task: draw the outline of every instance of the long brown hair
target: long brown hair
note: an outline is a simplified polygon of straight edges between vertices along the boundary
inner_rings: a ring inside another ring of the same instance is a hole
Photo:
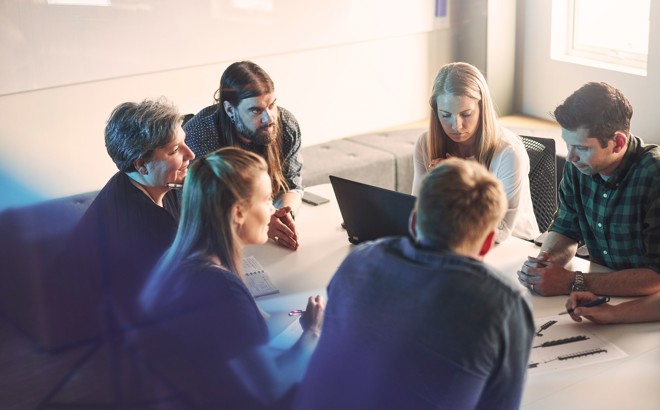
[[[456,96],[464,96],[478,101],[480,109],[480,123],[476,133],[475,148],[477,161],[488,168],[500,141],[502,130],[497,121],[497,116],[485,78],[477,68],[467,63],[457,62],[445,65],[440,70],[434,81],[432,96],[430,100],[431,110],[429,129],[427,140],[427,147],[430,160],[437,158],[445,158],[447,153],[454,150],[455,144],[447,135],[441,126],[437,108],[437,100],[439,96],[448,94]]]
[[[214,96],[219,116],[219,135],[221,146],[239,146],[239,137],[235,126],[223,108],[224,101],[228,101],[235,108],[243,99],[261,96],[267,94],[274,93],[275,89],[274,84],[269,75],[258,65],[249,61],[242,61],[231,64],[222,74],[219,87]],[[271,179],[274,194],[290,190],[282,171],[282,126],[278,117],[275,134],[276,136],[271,143],[266,146],[263,155],[268,167],[268,173]]]
[[[267,170],[265,161],[258,155],[237,147],[225,147],[191,163],[183,189],[181,214],[176,236],[171,246],[160,259],[148,284],[148,291],[143,293],[143,303],[150,303],[149,297],[158,293],[158,288],[169,281],[182,263],[190,258],[197,256],[217,256],[221,264],[244,281],[242,265],[242,249],[238,240],[238,234],[233,222],[232,209],[235,204],[249,203],[254,193],[255,183],[260,173]]]

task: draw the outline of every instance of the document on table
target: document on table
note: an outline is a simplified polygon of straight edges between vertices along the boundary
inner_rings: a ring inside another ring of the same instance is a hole
[[[279,293],[279,289],[273,284],[269,276],[263,267],[254,256],[250,256],[243,259],[243,267],[246,285],[253,297],[258,298],[256,297],[272,294]]]
[[[591,325],[574,322],[567,314],[535,319],[535,328],[538,332],[533,340],[528,369],[530,373],[571,368],[622,358],[628,355],[615,345],[590,331]]]

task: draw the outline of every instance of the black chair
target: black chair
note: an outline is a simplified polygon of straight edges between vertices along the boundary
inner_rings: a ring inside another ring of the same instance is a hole
[[[557,209],[557,171],[555,142],[553,139],[527,136],[521,136],[522,141],[529,156],[530,162],[529,180],[533,207],[539,228],[541,232],[545,232],[549,226],[553,219]]]

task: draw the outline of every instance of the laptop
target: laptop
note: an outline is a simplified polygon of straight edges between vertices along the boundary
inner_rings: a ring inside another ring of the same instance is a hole
[[[348,236],[349,242],[355,244],[388,236],[410,236],[408,225],[409,217],[414,207],[416,198],[414,196],[330,175],[329,176]]]

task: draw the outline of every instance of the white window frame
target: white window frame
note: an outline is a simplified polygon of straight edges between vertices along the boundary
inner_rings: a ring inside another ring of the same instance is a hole
[[[551,52],[551,59],[599,68],[643,76],[647,75],[647,54],[634,53],[612,48],[601,48],[590,46],[582,47],[574,44],[574,32],[573,28],[575,20],[574,9],[576,0],[553,0],[552,5]]]

